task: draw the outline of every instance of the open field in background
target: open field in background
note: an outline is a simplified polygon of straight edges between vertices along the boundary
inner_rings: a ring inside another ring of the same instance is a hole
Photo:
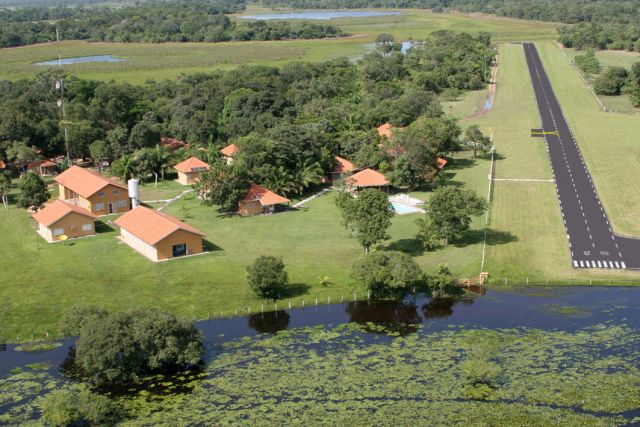
[[[538,47],[541,57],[567,119],[573,131],[592,176],[596,188],[616,233],[640,237],[640,148],[636,137],[640,134],[640,119],[631,115],[601,112],[591,94],[573,70],[555,43],[539,43]]]
[[[618,66],[623,67],[629,70],[633,63],[640,62],[640,53],[633,52],[604,50],[595,52],[597,58],[601,65],[602,71],[611,66]],[[640,109],[633,106],[627,94],[623,94],[619,96],[598,96],[601,101],[609,111],[632,114],[640,117]],[[584,53],[583,51],[577,51],[574,49],[564,49],[564,52],[572,59],[577,55]],[[592,76],[591,81],[596,77]]]
[[[589,283],[589,279],[602,279],[625,280],[638,277],[637,273],[622,271],[573,269],[554,186],[552,182],[525,182],[495,181],[485,271],[489,272],[492,283],[501,284],[506,276],[510,283],[525,283],[528,277],[532,283],[567,283],[582,284]],[[500,65],[496,98],[494,108],[480,120],[475,121],[486,132],[493,128],[494,141],[498,153],[495,172],[496,178],[541,179],[551,179],[551,168],[543,140],[530,138],[530,129],[540,124],[522,45],[502,44],[500,48]],[[569,68],[566,60],[557,50],[558,57],[543,59],[546,70],[552,72],[560,60]],[[576,108],[573,103],[561,100],[565,113]],[[555,47],[554,43],[541,43],[538,49],[545,50]],[[566,78],[581,83],[577,75],[569,70]],[[591,128],[600,122],[594,121]],[[583,85],[583,91],[588,94]]]
[[[92,43],[73,41],[0,50],[0,79],[16,79],[29,76],[47,68],[34,65],[34,63],[57,58],[59,53],[63,58],[109,54],[129,60],[125,62],[113,63],[89,63],[63,66],[70,73],[89,79],[127,81],[134,83],[143,83],[149,79],[161,80],[174,78],[180,75],[235,67],[242,64],[255,65],[259,64],[277,66],[292,61],[323,61],[341,57],[357,57],[367,52],[366,45],[372,43],[376,35],[383,32],[393,34],[397,40],[420,39],[437,30],[448,29],[476,34],[481,31],[489,31],[497,41],[526,40],[546,40],[555,38],[555,24],[499,18],[484,15],[436,14],[423,10],[401,10],[402,15],[364,18],[342,18],[329,21],[355,36],[339,39],[210,43],[163,43],[159,44],[143,43]]]

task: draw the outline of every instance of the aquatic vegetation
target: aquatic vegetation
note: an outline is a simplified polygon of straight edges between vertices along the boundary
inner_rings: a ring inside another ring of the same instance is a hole
[[[19,346],[15,348],[16,351],[29,352],[49,351],[60,347],[64,344],[61,342],[34,342],[30,343],[26,343]]]
[[[123,424],[129,426],[157,424],[188,425],[237,425],[239,420],[246,425],[268,425],[285,423],[289,425],[460,425],[517,425],[530,424],[543,425],[606,426],[627,424],[640,415],[640,371],[637,352],[640,331],[624,325],[600,324],[572,332],[525,329],[499,329],[449,328],[441,332],[430,332],[420,325],[417,333],[404,336],[371,325],[351,323],[339,326],[301,328],[230,341],[209,347],[210,361],[203,372],[152,378],[154,385],[113,398],[129,417]],[[0,418],[0,423],[18,424],[40,417],[32,398],[72,385],[58,381],[46,372],[25,371],[0,380],[0,413],[11,413],[12,417]],[[184,392],[158,392],[164,387],[170,390],[178,383],[188,386]]]

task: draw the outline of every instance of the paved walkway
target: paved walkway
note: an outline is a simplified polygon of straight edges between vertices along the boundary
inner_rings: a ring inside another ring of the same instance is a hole
[[[194,191],[193,189],[187,189],[189,190],[185,190],[181,193],[175,197],[171,199],[149,200],[145,200],[140,202],[143,203],[163,203],[163,205],[156,210],[160,211],[164,209],[181,198],[185,195]]]
[[[321,191],[293,205],[294,209],[302,206],[312,200],[332,190],[332,188],[326,188]]]

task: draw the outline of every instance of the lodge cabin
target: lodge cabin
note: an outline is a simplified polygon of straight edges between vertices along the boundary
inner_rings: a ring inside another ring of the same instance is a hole
[[[150,208],[139,206],[119,218],[114,222],[120,229],[120,240],[152,261],[157,262],[185,256],[199,254],[204,252],[203,237],[204,233],[172,216]]]
[[[252,184],[246,196],[239,204],[239,213],[243,216],[251,216],[265,214],[269,214],[284,210],[285,206],[291,201],[257,184]]]
[[[57,200],[32,215],[33,219],[38,223],[37,233],[50,243],[63,240],[91,236],[95,234],[95,223],[97,216],[91,212],[83,208],[60,200]]]
[[[128,212],[131,208],[127,186],[111,180],[88,169],[73,165],[54,179],[59,184],[59,199],[70,204],[81,207],[90,212],[98,216]]]
[[[209,164],[193,156],[188,159],[174,166],[174,167],[178,173],[178,182],[183,185],[190,185],[197,181],[201,172],[209,171],[210,167]]]

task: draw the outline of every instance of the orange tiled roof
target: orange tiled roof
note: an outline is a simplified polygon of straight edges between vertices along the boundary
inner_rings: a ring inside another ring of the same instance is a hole
[[[277,204],[285,203],[289,203],[290,200],[275,193],[257,184],[252,184],[247,195],[242,201],[247,202],[256,200],[260,201],[262,206],[269,206]]]
[[[389,123],[385,123],[377,128],[377,129],[379,136],[384,136],[388,138],[392,138],[392,125]]]
[[[74,165],[56,177],[55,181],[79,195],[85,198],[88,198],[108,185],[113,185],[122,189],[127,190],[127,186],[108,179],[96,173],[84,168]]]
[[[438,168],[443,169],[446,165],[448,162],[449,161],[441,157],[437,157],[436,161],[438,165]]]
[[[48,227],[66,216],[70,213],[73,212],[95,219],[97,218],[97,216],[83,208],[64,202],[60,200],[56,200],[31,216],[37,221],[47,227]]]
[[[5,169],[6,167],[6,165],[4,161],[0,160],[0,169]]]
[[[174,168],[180,172],[187,173],[204,171],[205,170],[209,170],[210,168],[209,164],[193,156],[188,159],[174,166]]]
[[[377,187],[389,185],[389,182],[386,177],[382,174],[369,168],[367,168],[353,175],[347,179],[347,183],[354,186],[359,187]]]
[[[180,148],[188,148],[190,144],[188,144],[183,141],[178,140],[174,138],[165,137],[161,137],[161,145],[168,148],[171,148],[172,150],[176,150]]]
[[[232,157],[239,151],[239,147],[233,143],[221,149],[220,151],[223,155],[228,157]]]
[[[335,158],[337,163],[333,171],[335,173],[341,173],[350,172],[354,170],[355,168],[354,164],[347,160],[341,157],[337,156]]]
[[[143,206],[139,206],[117,219],[114,223],[150,245],[155,245],[177,231],[182,230],[202,236],[206,236],[203,232],[173,217],[158,211]]]

